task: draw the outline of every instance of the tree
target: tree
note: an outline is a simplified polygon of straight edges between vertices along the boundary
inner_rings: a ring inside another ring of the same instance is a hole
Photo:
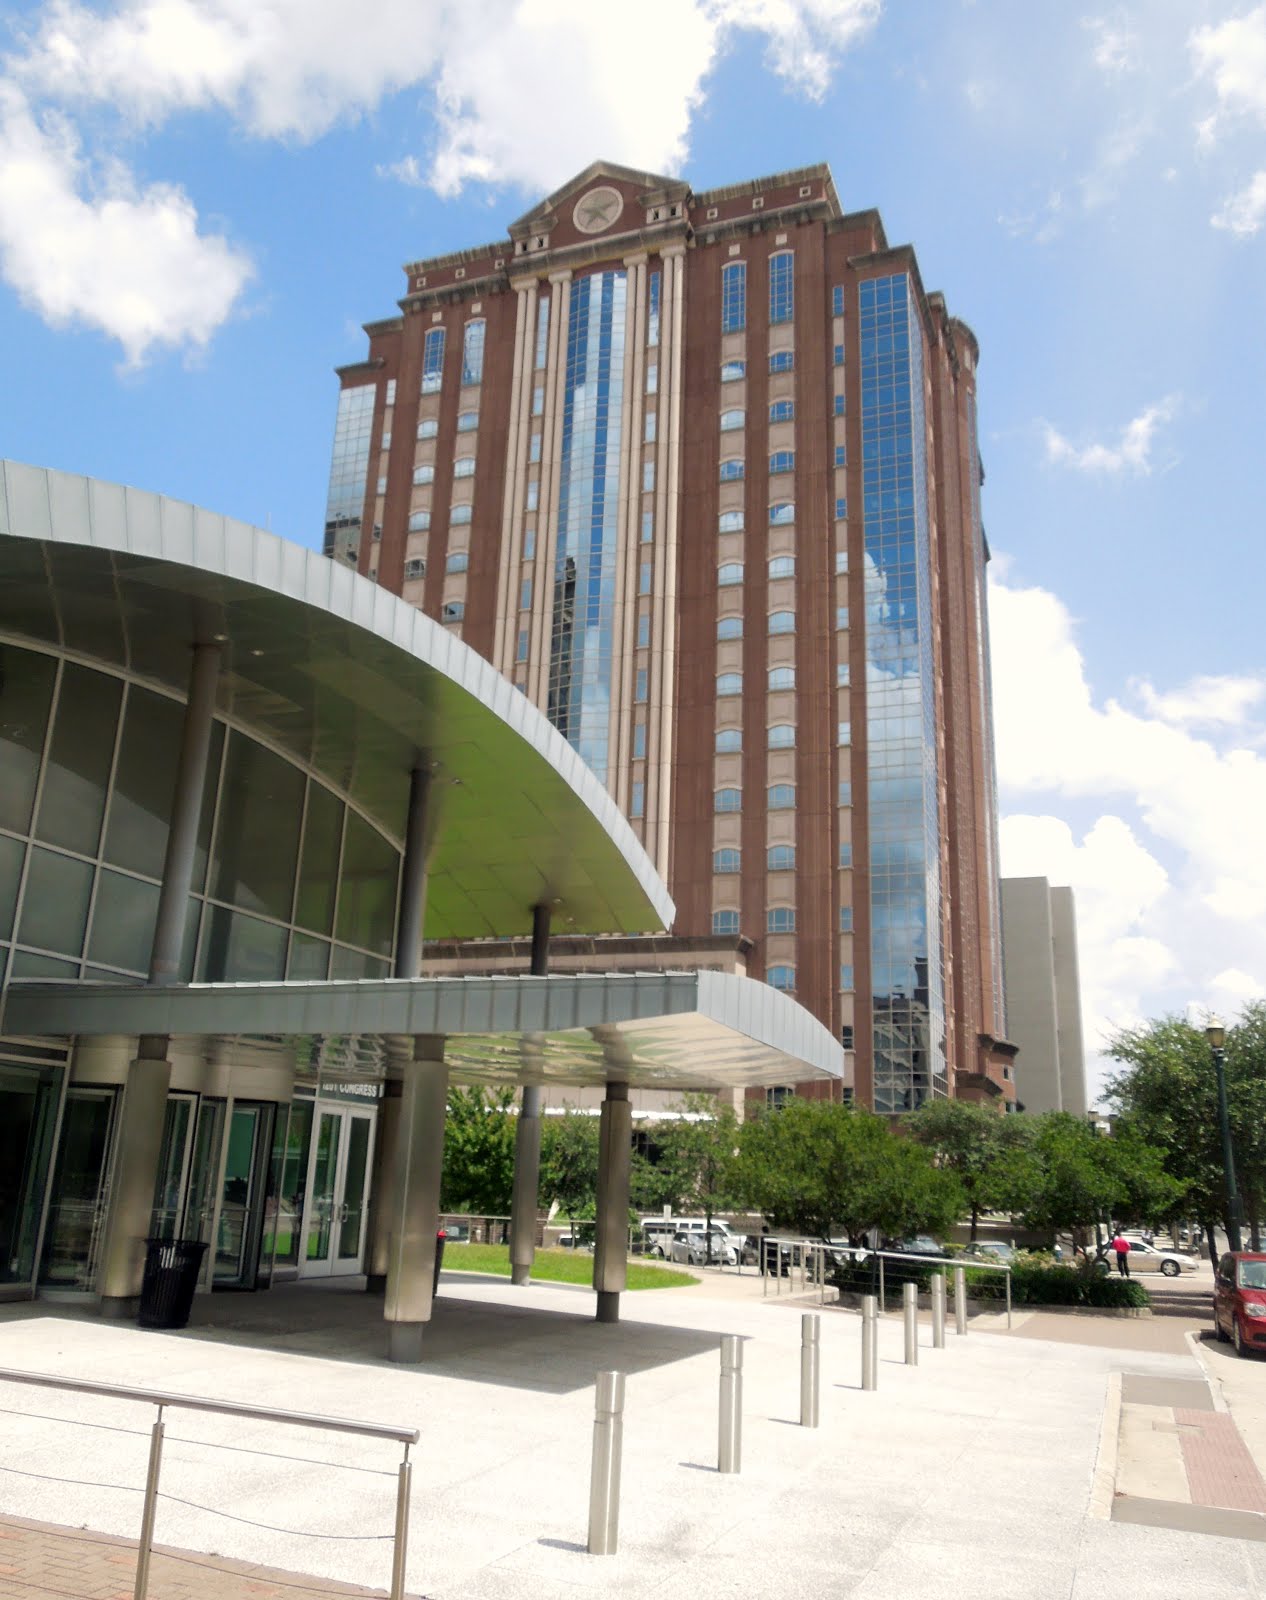
[[[1017,1191],[1023,1191],[1030,1132],[1029,1118],[1005,1116],[997,1109],[960,1100],[944,1099],[930,1101],[901,1121],[904,1131],[933,1155],[938,1166],[953,1173],[961,1184],[970,1214],[970,1239],[976,1241],[980,1213],[985,1210],[1012,1209]]]
[[[467,1212],[488,1216],[506,1216],[510,1212],[515,1160],[516,1117],[513,1112],[515,1094],[511,1088],[450,1088],[447,1100],[441,1196],[441,1209],[446,1212]]]
[[[541,1193],[568,1215],[574,1241],[577,1235],[576,1220],[584,1213],[592,1210],[596,1200],[599,1162],[599,1118],[567,1106],[561,1114],[543,1118],[540,1181]]]
[[[702,1208],[707,1224],[707,1253],[711,1260],[712,1242],[711,1226],[714,1213],[732,1202],[739,1136],[738,1121],[732,1106],[707,1092],[687,1094],[676,1108],[680,1114],[677,1119],[657,1125],[655,1132],[658,1159],[653,1170],[660,1174],[660,1192],[671,1196],[662,1203]]]
[[[749,1121],[742,1127],[735,1183],[740,1196],[764,1212],[774,1226],[808,1236],[829,1236],[837,1224],[857,1244],[873,1227],[886,1235],[904,1236],[921,1230],[944,1231],[960,1214],[964,1204],[963,1191],[954,1173],[937,1168],[926,1149],[893,1135],[884,1120],[868,1112],[829,1102],[796,1098]]]

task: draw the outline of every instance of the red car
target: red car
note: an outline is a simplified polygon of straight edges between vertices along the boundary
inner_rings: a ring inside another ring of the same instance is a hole
[[[1231,1339],[1239,1356],[1246,1356],[1254,1350],[1266,1351],[1266,1253],[1239,1252],[1226,1254],[1221,1258],[1215,1279],[1214,1298],[1214,1320],[1217,1337],[1222,1340]]]

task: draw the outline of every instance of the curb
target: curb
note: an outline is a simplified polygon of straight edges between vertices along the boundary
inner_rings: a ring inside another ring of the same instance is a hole
[[[1122,1394],[1122,1375],[1119,1370],[1108,1373],[1104,1408],[1087,1512],[1089,1516],[1098,1520],[1111,1521],[1118,1461]]]

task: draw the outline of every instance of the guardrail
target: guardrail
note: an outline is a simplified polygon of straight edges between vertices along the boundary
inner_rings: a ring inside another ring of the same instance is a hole
[[[901,1251],[874,1250],[770,1234],[762,1236],[757,1267],[763,1279],[762,1294],[768,1297],[772,1280],[774,1297],[782,1295],[784,1278],[790,1294],[807,1294],[816,1286],[819,1290],[819,1303],[826,1304],[826,1285],[837,1267],[845,1262],[859,1268],[873,1264],[873,1280],[879,1315],[884,1315],[886,1299],[886,1279],[893,1275],[886,1263],[933,1267],[945,1275],[961,1267],[983,1273],[1002,1273],[1005,1280],[1005,1305],[1008,1329],[1012,1327],[1011,1267],[1005,1263],[996,1263],[958,1256],[933,1256]],[[956,1275],[955,1312],[959,1314]],[[967,1315],[963,1305],[962,1320]]]
[[[0,1381],[146,1403],[158,1407],[158,1416],[152,1427],[133,1600],[146,1600],[164,1433],[163,1410],[179,1408],[388,1440],[402,1444],[405,1450],[398,1471],[390,1600],[404,1600],[412,1465],[409,1459],[409,1447],[419,1441],[419,1430],[388,1424],[366,1423],[345,1419],[99,1382],[0,1368]]]

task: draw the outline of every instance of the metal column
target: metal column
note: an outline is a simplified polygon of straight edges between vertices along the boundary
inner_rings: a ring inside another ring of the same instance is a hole
[[[627,1082],[610,1082],[601,1111],[596,1230],[593,1284],[597,1294],[597,1320],[603,1322],[619,1321],[619,1298],[626,1285],[632,1124]]]
[[[394,1191],[388,1199],[390,1235],[384,1314],[388,1327],[388,1356],[395,1362],[416,1362],[422,1359],[424,1327],[431,1317],[448,1077],[444,1061],[444,1037],[421,1036],[414,1041],[414,1059],[406,1064],[401,1101],[400,1136]]]
[[[945,1323],[946,1319],[946,1276],[944,1272],[935,1272],[932,1278],[932,1348],[944,1349],[946,1341]]]
[[[955,1328],[957,1335],[966,1335],[967,1329],[966,1280],[964,1266],[954,1266],[954,1294]]]
[[[742,1418],[742,1339],[734,1334],[721,1337],[718,1436],[718,1471],[723,1474],[738,1474],[741,1470]]]
[[[918,1289],[916,1283],[908,1282],[903,1285],[904,1340],[904,1357],[906,1365],[918,1365]]]
[[[536,1085],[523,1085],[516,1135],[514,1180],[511,1209],[510,1242],[511,1279],[514,1285],[526,1285],[530,1280],[535,1248],[536,1224],[539,1206],[539,1176],[540,1170],[542,1089]],[[534,977],[547,975],[551,911],[547,904],[534,906],[530,972]]]
[[[807,1313],[802,1315],[802,1333],[800,1379],[800,1426],[815,1428],[819,1427],[820,1403],[820,1315]]]
[[[592,1554],[615,1554],[617,1550],[622,1446],[622,1417],[625,1393],[625,1375],[615,1370],[597,1374],[592,1455],[587,1551]]]
[[[865,1295],[862,1300],[861,1384],[863,1391],[877,1390],[877,1298],[872,1295]]]

